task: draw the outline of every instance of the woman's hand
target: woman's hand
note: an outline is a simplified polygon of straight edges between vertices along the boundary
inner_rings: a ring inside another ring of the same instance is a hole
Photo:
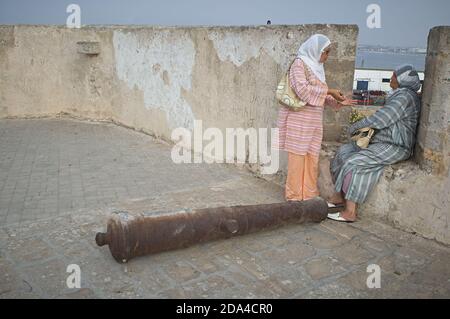
[[[342,102],[346,100],[346,98],[342,93],[340,90],[334,89],[328,89],[328,90],[327,94],[331,95],[334,98],[339,102]]]
[[[352,106],[357,105],[357,102],[354,100],[348,99],[350,98],[345,97],[345,100],[341,102],[337,102],[343,106]]]

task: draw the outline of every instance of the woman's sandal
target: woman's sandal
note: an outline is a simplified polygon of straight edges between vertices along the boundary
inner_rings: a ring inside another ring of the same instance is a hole
[[[348,220],[342,217],[341,214],[342,213],[337,212],[339,213],[331,213],[327,215],[328,218],[336,221],[343,222],[351,223],[355,221],[349,220]]]

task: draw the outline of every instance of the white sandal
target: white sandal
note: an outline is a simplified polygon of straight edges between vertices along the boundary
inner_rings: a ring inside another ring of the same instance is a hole
[[[341,216],[339,212],[337,213],[331,213],[327,215],[328,218],[336,221],[345,222],[352,222],[354,221],[347,220],[342,217]]]

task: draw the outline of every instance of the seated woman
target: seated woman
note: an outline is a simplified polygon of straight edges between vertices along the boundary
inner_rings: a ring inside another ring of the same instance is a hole
[[[412,155],[420,111],[420,100],[417,92],[420,88],[420,80],[417,72],[412,65],[404,65],[397,68],[392,75],[390,83],[392,90],[388,95],[384,106],[372,115],[361,120],[350,126],[348,132],[351,137],[359,129],[367,127],[373,128],[376,132],[366,149],[361,149],[353,142],[340,147],[331,163],[331,172],[335,186],[336,193],[330,201],[334,204],[345,204],[344,212],[327,215],[332,219],[347,222],[352,222],[356,220],[356,214],[357,204],[363,203],[370,192],[381,176],[385,166],[407,159]]]

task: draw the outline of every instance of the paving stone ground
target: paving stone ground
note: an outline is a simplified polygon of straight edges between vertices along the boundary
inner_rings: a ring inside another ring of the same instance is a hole
[[[171,147],[146,135],[109,123],[85,122],[67,119],[0,120],[0,298],[294,298],[450,298],[450,248],[396,229],[363,215],[356,224],[342,224],[327,220],[319,224],[292,225],[270,231],[198,245],[189,248],[134,259],[126,264],[116,264],[107,247],[97,247],[94,238],[97,231],[103,231],[109,214],[114,210],[147,211],[278,202],[283,200],[283,189],[234,166],[214,164],[175,165],[170,158]],[[81,289],[67,288],[67,267],[75,263],[81,268]],[[368,275],[367,267],[372,264],[379,264],[381,272],[381,288],[367,288]]]

